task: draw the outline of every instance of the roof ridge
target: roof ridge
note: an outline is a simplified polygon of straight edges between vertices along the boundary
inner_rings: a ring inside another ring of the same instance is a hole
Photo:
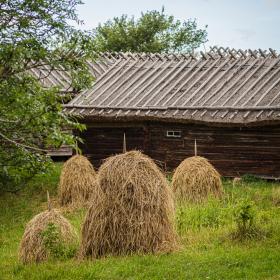
[[[226,47],[228,48],[214,46],[210,47],[210,51],[204,51],[189,53],[149,53],[127,52],[100,52],[96,55],[105,59],[134,59],[144,59],[142,60],[148,59],[153,60],[157,59],[170,61],[173,60],[187,60],[191,59],[198,60],[202,59],[204,60],[213,59],[211,60],[219,59],[223,59],[231,57],[233,59],[247,58],[249,57],[257,59],[260,58],[276,58],[280,57],[280,56],[276,51],[271,48],[267,50],[259,49],[255,50],[249,49],[244,49],[246,50],[232,48]]]

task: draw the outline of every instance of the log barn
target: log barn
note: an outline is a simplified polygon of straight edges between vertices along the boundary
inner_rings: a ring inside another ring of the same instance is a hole
[[[120,53],[102,55],[107,62],[93,64],[97,78],[93,87],[80,93],[64,107],[64,111],[72,115],[81,117],[81,121],[87,125],[87,130],[80,135],[84,141],[81,147],[84,154],[98,167],[107,156],[122,152],[124,132],[126,136],[127,149],[138,149],[155,159],[160,165],[168,170],[176,168],[183,159],[194,155],[194,143],[196,139],[198,155],[205,157],[217,168],[222,175],[231,177],[250,174],[266,178],[280,178],[280,56],[274,51],[221,49],[213,48],[210,52],[197,55],[171,54],[142,54]]]

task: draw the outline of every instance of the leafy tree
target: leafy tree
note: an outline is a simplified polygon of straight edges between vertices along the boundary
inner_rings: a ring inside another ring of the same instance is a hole
[[[163,8],[161,12],[157,11],[149,11],[145,13],[142,13],[140,18],[136,19],[133,17],[129,18],[126,14],[120,17],[116,17],[97,27],[94,32],[94,41],[97,47],[101,51],[108,51],[139,52],[161,53],[166,52],[189,52],[199,47],[202,43],[206,42],[207,33],[205,29],[198,29],[196,20],[191,20],[183,21],[175,20],[173,16],[166,15]]]
[[[51,145],[57,147],[64,143],[75,146],[77,138],[63,131],[63,127],[70,127],[81,130],[83,126],[78,124],[75,119],[71,119],[62,112],[62,104],[69,93],[90,85],[92,80],[87,68],[86,60],[90,57],[91,49],[90,37],[86,34],[76,30],[70,25],[75,22],[79,23],[76,12],[76,6],[82,2],[79,0],[1,0],[0,5],[0,190],[16,190],[35,174],[43,171],[48,167],[50,162],[45,153],[45,148]],[[31,74],[30,70],[47,66],[49,70],[46,76],[53,70],[67,71],[71,78],[72,83],[62,96],[60,87],[53,87],[47,88],[43,87],[40,79]]]

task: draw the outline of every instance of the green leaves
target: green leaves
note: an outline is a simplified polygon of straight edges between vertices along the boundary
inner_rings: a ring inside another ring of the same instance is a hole
[[[164,52],[189,52],[199,47],[202,43],[206,42],[207,32],[203,29],[199,29],[195,20],[189,20],[182,22],[175,20],[173,16],[169,16],[164,13],[164,8],[161,12],[153,11],[142,13],[140,18],[136,20],[134,17],[129,18],[126,14],[120,17],[116,17],[97,27],[94,33],[94,41],[97,47],[101,51],[111,51],[161,53]]]
[[[257,217],[257,211],[256,206],[254,202],[248,199],[244,199],[239,202],[236,206],[234,210],[234,219],[237,226],[236,230],[234,230],[231,234],[232,239],[243,241],[247,239],[252,239],[257,238],[259,239],[264,238],[270,233],[266,231],[261,228],[259,224],[256,223]]]
[[[0,5],[0,152],[0,189],[14,191],[24,186],[25,182],[39,172],[45,172],[50,163],[50,159],[45,154],[45,150],[49,147],[58,147],[64,143],[76,148],[78,139],[70,133],[71,129],[83,129],[84,127],[75,120],[64,114],[62,104],[69,99],[68,93],[72,95],[91,85],[93,80],[88,70],[87,60],[92,57],[92,46],[90,34],[74,30],[68,22],[78,21],[76,13],[76,6],[81,2],[77,0],[3,0]],[[63,84],[70,84],[66,87],[60,86],[44,86],[43,81],[50,82],[50,73],[54,70],[59,70],[62,77],[66,74],[70,83],[64,80]],[[33,74],[40,69],[41,73],[40,77]]]
[[[62,0],[58,1],[56,0],[52,1],[46,0],[1,0],[0,11],[1,16],[0,27],[1,37],[7,42],[12,43],[21,41],[30,38],[35,38],[39,41],[45,44],[49,42],[55,37],[60,36],[66,32],[71,32],[72,28],[70,24],[74,22],[79,22],[76,12],[76,6],[82,3],[80,0]]]
[[[42,242],[43,240],[43,245],[50,257],[54,259],[65,259],[74,257],[74,256],[76,252],[75,244],[68,244],[62,239],[62,235],[61,231],[59,227],[53,223],[49,223],[45,229],[45,230],[41,232]]]
[[[247,200],[243,200],[236,206],[234,215],[238,228],[241,232],[245,232],[249,230],[250,227],[254,226],[256,215],[256,211],[255,206],[253,201]]]

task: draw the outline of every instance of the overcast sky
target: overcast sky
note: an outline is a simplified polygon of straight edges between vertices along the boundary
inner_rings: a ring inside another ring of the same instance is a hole
[[[140,0],[136,1],[132,0],[84,0],[84,5],[80,6],[78,10],[79,16],[84,22],[83,29],[91,29],[111,18],[125,14],[139,17],[142,11],[153,10],[160,10],[164,5],[166,14],[173,15],[178,19],[185,20],[190,18],[197,19],[199,27],[203,27],[208,24],[208,41],[205,45],[206,49],[215,45],[227,47],[245,49],[250,48],[255,49],[260,48],[264,49],[273,48],[280,52],[280,0]]]

